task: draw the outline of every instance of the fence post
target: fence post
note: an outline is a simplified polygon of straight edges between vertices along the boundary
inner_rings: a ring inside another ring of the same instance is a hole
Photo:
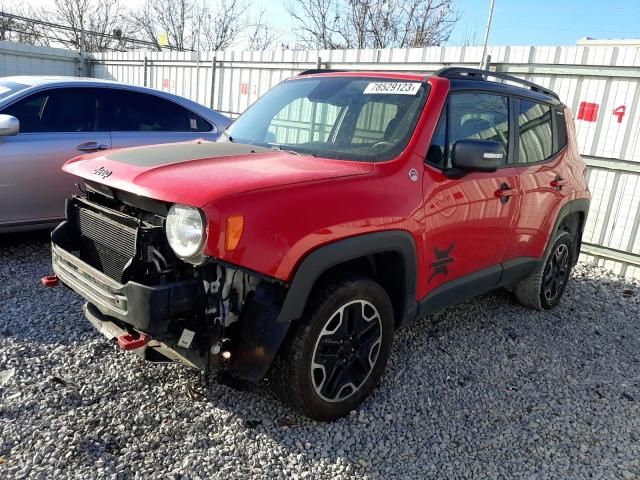
[[[491,62],[491,55],[489,54],[487,54],[485,58],[483,60],[481,67],[481,69],[485,70],[489,70],[489,69]]]
[[[318,70],[322,69],[322,59],[319,55],[317,58],[316,69]]]
[[[212,62],[211,86],[210,97],[210,108],[215,110],[214,106],[215,84],[216,66],[217,62],[217,58],[218,57],[214,56]]]
[[[143,72],[143,86],[147,87],[148,85],[148,60],[147,56],[144,57]]]

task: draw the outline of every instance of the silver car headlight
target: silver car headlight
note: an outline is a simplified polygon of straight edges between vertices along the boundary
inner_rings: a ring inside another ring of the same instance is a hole
[[[200,256],[206,237],[204,216],[200,210],[196,208],[183,205],[175,204],[171,206],[166,219],[166,234],[169,244],[178,257],[188,259]]]

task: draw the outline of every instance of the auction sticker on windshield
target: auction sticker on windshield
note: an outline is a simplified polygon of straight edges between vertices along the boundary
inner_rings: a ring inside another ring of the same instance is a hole
[[[417,93],[422,83],[414,82],[373,82],[368,84],[363,93],[364,94],[391,94],[414,95]]]

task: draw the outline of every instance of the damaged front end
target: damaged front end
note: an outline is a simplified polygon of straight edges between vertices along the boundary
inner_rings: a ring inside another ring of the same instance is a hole
[[[257,381],[265,376],[287,332],[289,323],[276,321],[286,293],[286,286],[280,281],[208,258],[197,266],[183,261],[176,256],[167,242],[164,227],[170,205],[131,194],[87,183],[85,196],[75,196],[67,201],[67,219],[52,232],[52,256],[54,273],[61,282],[85,298],[84,314],[98,330],[110,339],[117,339],[121,348],[132,351],[150,361],[178,361],[206,372],[224,370],[240,378]]]

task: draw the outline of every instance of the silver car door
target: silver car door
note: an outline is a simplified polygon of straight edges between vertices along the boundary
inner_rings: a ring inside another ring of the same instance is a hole
[[[218,134],[215,127],[198,115],[176,103],[156,95],[146,93],[115,88],[110,88],[108,104],[113,148],[119,148],[164,143],[187,141],[202,138],[213,141],[217,138]]]
[[[34,93],[4,108],[1,113],[15,116],[20,122],[20,133],[15,136],[0,138],[0,225],[15,224],[33,224],[51,222],[64,217],[65,199],[77,190],[75,186],[78,179],[63,172],[61,168],[66,161],[79,155],[110,148],[111,144],[110,135],[101,117],[100,106],[100,89],[87,87],[53,88]]]

